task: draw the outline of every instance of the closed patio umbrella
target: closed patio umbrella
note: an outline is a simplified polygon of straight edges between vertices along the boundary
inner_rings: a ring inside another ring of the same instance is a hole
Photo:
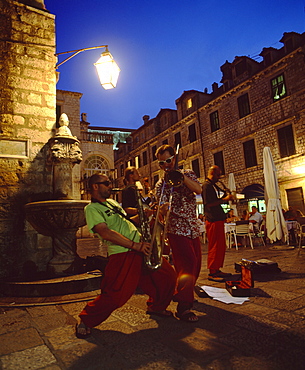
[[[236,197],[236,187],[234,175],[233,173],[229,173],[228,180],[228,187],[232,194],[235,194]],[[237,216],[238,216],[237,211],[236,202],[229,201],[230,208],[234,210],[234,215]]]
[[[264,147],[263,152],[263,165],[264,169],[265,189],[265,199],[267,207],[266,218],[266,223],[267,235],[271,242],[282,239],[285,241],[287,240],[288,232],[284,217],[282,212],[282,208],[280,199],[280,195],[277,178],[276,169],[272,156],[271,151],[269,147]]]

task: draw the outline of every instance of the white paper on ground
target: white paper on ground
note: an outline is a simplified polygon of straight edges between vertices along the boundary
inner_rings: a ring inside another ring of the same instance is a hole
[[[225,289],[208,286],[201,286],[202,289],[211,297],[215,300],[217,300],[227,304],[231,303],[238,304],[242,304],[246,301],[250,301],[248,297],[234,297]]]

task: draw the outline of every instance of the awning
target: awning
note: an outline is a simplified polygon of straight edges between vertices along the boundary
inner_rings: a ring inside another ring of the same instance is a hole
[[[264,186],[260,184],[251,184],[243,189],[241,192],[241,193],[245,195],[245,199],[243,200],[254,199],[264,199]]]

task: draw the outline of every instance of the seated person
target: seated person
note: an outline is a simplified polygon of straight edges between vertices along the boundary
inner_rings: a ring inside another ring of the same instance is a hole
[[[235,210],[231,209],[227,212],[226,219],[226,221],[227,223],[234,222],[238,221],[239,219],[235,214],[234,216],[234,211]]]
[[[263,220],[263,219],[262,215],[258,212],[257,207],[253,206],[252,205],[252,210],[250,213],[249,221],[253,224],[253,229],[255,234],[257,234],[259,231],[260,226]]]
[[[293,208],[292,206],[289,206],[289,208],[287,212],[285,212],[284,216],[285,220],[292,221],[296,220],[297,214],[297,213]]]
[[[248,210],[244,209],[246,210],[243,210],[241,218],[241,220],[249,220],[250,215],[249,214]]]

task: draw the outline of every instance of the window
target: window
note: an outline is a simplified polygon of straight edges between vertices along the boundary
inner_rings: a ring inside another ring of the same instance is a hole
[[[157,159],[155,155],[157,148],[157,147],[155,144],[152,148],[152,155],[153,161]]]
[[[158,175],[154,175],[153,180],[153,188],[159,179],[159,176]]]
[[[181,140],[181,134],[182,133],[178,132],[174,135],[174,141],[175,147],[176,149],[179,143],[179,145],[180,149],[182,145]]]
[[[86,159],[84,163],[84,172],[87,178],[96,173],[106,174],[104,175],[110,176],[110,167],[108,162],[104,157],[97,155],[93,155]]]
[[[244,59],[242,60],[235,65],[235,69],[236,77],[247,71],[247,63],[246,59]]]
[[[135,167],[137,168],[141,167],[141,160],[140,156],[136,156],[135,159]]]
[[[220,152],[214,153],[214,164],[218,166],[221,170],[223,175],[225,174],[224,163],[223,153],[221,150]]]
[[[257,165],[257,160],[256,155],[255,144],[254,139],[248,141],[243,143],[243,145],[244,155],[246,168],[252,167]]]
[[[292,155],[296,153],[295,146],[294,138],[293,134],[292,125],[290,125],[280,129],[277,131],[278,135],[279,149],[281,158],[287,157]]]
[[[187,100],[187,109],[190,109],[191,108],[193,104],[192,103],[192,99],[191,98]]]
[[[283,74],[282,74],[271,80],[272,93],[273,101],[277,101],[286,96],[287,94],[285,85],[284,76]]]
[[[198,158],[192,161],[192,168],[198,178],[200,177],[200,169],[199,164],[199,160]]]
[[[217,111],[210,113],[210,118],[211,132],[214,132],[218,130],[219,129],[220,129],[218,113],[218,111]]]
[[[120,176],[124,176],[124,166],[122,163],[120,166]]]
[[[168,143],[168,139],[166,139],[162,141],[162,145],[167,145]]]
[[[303,195],[303,191],[302,187],[297,187],[299,188],[286,189],[287,198],[288,204],[288,206],[290,206],[297,210],[300,210],[304,215],[305,211],[304,200]]]
[[[147,160],[147,151],[144,151],[143,154],[143,165],[147,165],[148,161]]]
[[[190,143],[195,141],[197,140],[196,135],[196,130],[195,123],[193,124],[188,127],[189,133],[189,139]]]
[[[250,115],[250,107],[248,94],[243,94],[245,95],[242,95],[237,99],[239,112],[239,118],[241,118],[247,116],[249,113]]]

